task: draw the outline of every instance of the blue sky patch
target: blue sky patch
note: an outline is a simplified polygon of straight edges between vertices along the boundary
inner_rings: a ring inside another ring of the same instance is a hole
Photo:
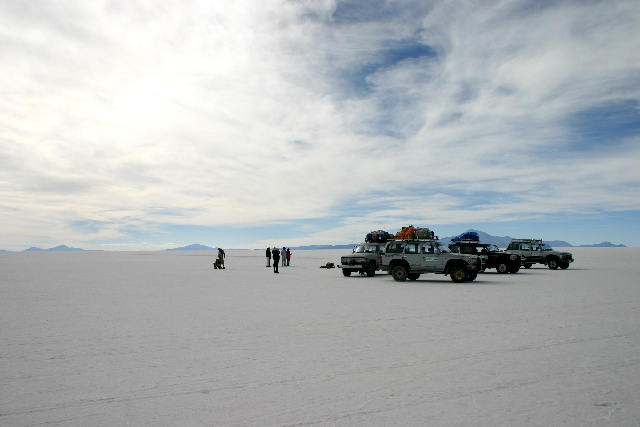
[[[372,52],[373,59],[360,67],[349,70],[345,70],[341,73],[343,78],[348,81],[348,85],[351,93],[361,96],[369,95],[373,90],[373,85],[367,81],[367,77],[377,72],[378,70],[391,68],[399,63],[408,59],[429,58],[433,58],[437,57],[437,51],[430,46],[426,45],[415,40],[401,40],[397,41],[388,41],[383,48],[376,52]]]
[[[429,12],[432,8],[431,4],[425,1],[405,3],[407,2],[397,2],[382,0],[348,0],[338,2],[332,16],[333,21],[338,24],[353,24],[375,22],[384,22],[391,21],[397,18],[405,20],[419,20]]]
[[[632,100],[606,103],[577,113],[567,120],[566,125],[571,135],[571,141],[574,149],[578,151],[590,152],[614,149],[616,145],[627,138],[640,136],[640,106],[638,101]]]

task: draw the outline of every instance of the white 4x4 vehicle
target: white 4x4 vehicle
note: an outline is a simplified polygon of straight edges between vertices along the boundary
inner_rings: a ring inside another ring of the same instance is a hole
[[[358,272],[364,274],[371,278],[379,268],[380,258],[380,254],[386,244],[378,242],[374,243],[371,243],[362,243],[356,248],[354,250],[352,254],[343,256],[341,258],[341,265],[339,266],[342,270],[344,276],[350,276],[352,272]]]
[[[453,281],[458,283],[475,280],[478,273],[482,268],[482,262],[479,256],[473,255],[454,253],[445,245],[436,240],[410,239],[412,240],[397,240],[388,242],[381,256],[380,269],[392,275],[395,281],[417,280],[421,274],[430,273],[449,275]]]
[[[521,256],[523,260],[522,262],[525,268],[530,268],[535,263],[545,264],[551,269],[556,270],[558,267],[562,269],[567,269],[574,260],[572,254],[568,252],[555,251],[547,244],[541,240],[531,239],[513,239],[504,252],[511,254],[517,254]]]

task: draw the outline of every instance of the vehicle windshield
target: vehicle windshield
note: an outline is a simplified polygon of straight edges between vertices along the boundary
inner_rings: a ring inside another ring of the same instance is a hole
[[[551,251],[553,250],[548,244],[544,243],[543,242],[540,246],[541,250],[544,251]]]
[[[434,245],[437,249],[444,253],[450,253],[451,251],[449,248],[440,242],[435,242]]]
[[[499,252],[499,248],[495,245],[490,245],[486,248],[491,252]]]
[[[354,252],[357,253],[377,253],[381,250],[379,245],[367,245],[364,244],[357,247]]]

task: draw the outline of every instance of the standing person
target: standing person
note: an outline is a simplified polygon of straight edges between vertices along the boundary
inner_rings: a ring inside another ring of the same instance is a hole
[[[271,251],[269,247],[266,249],[267,265],[266,267],[270,267],[271,257]]]
[[[285,266],[286,264],[286,248],[284,247],[283,246],[281,254],[282,260],[282,266]]]
[[[224,259],[226,255],[223,249],[219,247],[218,252],[218,260],[219,260],[222,267],[223,270],[225,268],[225,264]]]
[[[274,273],[279,273],[278,269],[280,258],[280,252],[277,247],[274,247],[273,251],[272,249],[273,263]]]
[[[286,265],[289,266],[290,264],[291,253],[290,248],[287,248],[286,253]]]

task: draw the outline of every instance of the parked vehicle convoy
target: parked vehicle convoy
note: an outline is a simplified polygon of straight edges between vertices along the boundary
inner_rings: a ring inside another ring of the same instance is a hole
[[[406,239],[389,241],[380,255],[380,269],[391,274],[395,281],[417,280],[421,274],[432,273],[449,275],[452,281],[459,283],[475,280],[482,267],[481,259],[476,255],[453,253],[447,246],[435,239]]]
[[[495,268],[501,274],[518,272],[521,266],[522,260],[521,255],[514,253],[507,253],[500,251],[496,245],[483,243],[473,240],[460,240],[454,242],[449,245],[449,249],[455,253],[478,255],[482,258],[482,270]]]
[[[342,269],[343,276],[349,276],[355,272],[365,274],[369,277],[374,276],[380,265],[380,253],[384,248],[386,243],[380,242],[364,242],[354,249],[352,254],[343,256],[341,258],[341,263],[338,267]]]
[[[531,239],[513,239],[508,246],[504,253],[521,255],[522,261],[522,265],[526,268],[530,268],[534,263],[538,263],[546,265],[553,270],[558,268],[565,269],[569,267],[570,263],[574,261],[572,254],[568,252],[562,252],[553,250],[550,246],[541,240]]]

